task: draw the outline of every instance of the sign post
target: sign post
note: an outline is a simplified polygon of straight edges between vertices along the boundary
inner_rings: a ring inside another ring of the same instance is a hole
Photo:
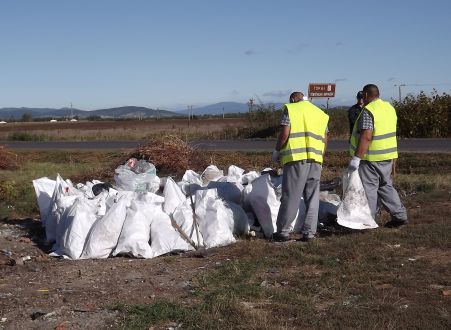
[[[309,83],[308,95],[310,99],[315,98],[327,98],[326,109],[327,110],[328,110],[329,104],[329,100],[331,97],[335,97],[335,92],[336,84],[334,83]]]

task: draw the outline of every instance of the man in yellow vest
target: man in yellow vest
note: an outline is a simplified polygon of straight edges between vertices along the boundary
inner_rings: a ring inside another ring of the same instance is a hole
[[[277,219],[277,229],[273,236],[274,241],[288,241],[292,223],[295,219],[303,196],[307,210],[305,220],[301,227],[302,236],[301,240],[306,241],[314,238],[317,229],[319,202],[319,189],[323,158],[327,142],[327,127],[329,116],[320,109],[304,98],[302,92],[293,92],[290,97],[290,103],[285,105],[281,123],[281,129],[273,156],[274,161],[280,161],[283,166],[282,191],[281,203]]]
[[[396,133],[397,117],[396,112],[391,104],[379,98],[379,90],[377,86],[373,84],[368,84],[363,89],[363,95],[364,107],[354,126],[350,142],[350,153],[352,157],[348,167],[349,171],[358,170],[365,190],[369,205],[373,218],[376,216],[378,200],[380,200],[391,216],[391,221],[384,225],[387,227],[397,227],[407,224],[407,212],[399,197],[398,193],[393,186],[391,176],[393,159],[398,159]]]

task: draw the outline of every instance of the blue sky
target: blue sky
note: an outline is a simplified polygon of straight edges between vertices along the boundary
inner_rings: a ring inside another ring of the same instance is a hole
[[[309,82],[336,82],[338,95],[329,102],[333,105],[353,103],[356,92],[366,83],[378,83],[384,98],[397,98],[398,89],[392,85],[403,83],[402,93],[416,93],[420,90],[431,91],[434,87],[441,92],[451,92],[451,1],[424,0],[408,1],[334,1],[180,0],[148,1],[140,0],[38,0],[0,0],[0,107],[68,107],[72,101],[75,108],[90,109],[127,105],[134,105],[165,109],[184,109],[188,105],[202,105],[224,101],[245,102],[251,97],[267,102],[286,102],[290,92],[296,90],[306,91]]]

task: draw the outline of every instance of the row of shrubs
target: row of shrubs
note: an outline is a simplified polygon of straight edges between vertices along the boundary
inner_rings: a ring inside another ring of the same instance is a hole
[[[451,137],[451,95],[445,93],[439,94],[435,89],[430,96],[421,91],[417,96],[411,95],[406,96],[401,102],[395,100],[393,104],[397,111],[398,117],[398,134],[402,137],[415,137],[420,138],[447,137]]]
[[[428,96],[424,91],[415,96],[411,95],[406,96],[401,102],[397,101],[392,102],[397,111],[398,119],[398,136],[405,138],[438,138],[451,137],[451,95],[446,93],[440,94],[435,90]],[[237,133],[238,137],[245,138],[272,138],[277,136],[281,113],[281,109],[277,110],[272,107],[264,106],[259,106],[256,110],[248,114],[248,127],[242,129]],[[339,107],[327,111],[330,117],[329,128],[331,138],[346,139],[349,135],[349,127],[347,115],[347,107]]]

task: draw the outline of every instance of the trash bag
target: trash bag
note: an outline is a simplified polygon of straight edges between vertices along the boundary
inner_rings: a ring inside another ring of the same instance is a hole
[[[196,192],[196,203],[195,212],[198,217],[199,227],[201,233],[204,240],[205,247],[210,248],[220,246],[225,246],[236,242],[232,232],[233,224],[229,213],[223,201],[218,196],[216,189],[210,189],[206,190],[200,190]]]
[[[379,227],[372,217],[365,191],[357,170],[350,173],[347,170],[343,176],[343,188],[344,196],[342,201],[337,210],[337,222],[341,225],[353,229],[371,229]]]
[[[175,222],[180,228],[188,238],[192,240],[196,246],[200,246],[204,245],[202,235],[199,230],[199,242],[197,236],[196,229],[194,225],[193,217],[194,217],[190,198],[187,198],[182,204],[177,207],[172,216]]]
[[[121,165],[116,168],[114,178],[117,188],[121,190],[140,192],[155,192],[159,190],[160,184],[160,180],[156,174],[156,170],[153,164],[144,161],[138,161],[132,158],[127,161],[125,165]]]
[[[253,181],[252,184],[247,185],[243,192],[243,200],[244,206],[251,209],[255,215],[261,227],[263,232],[266,237],[271,237],[275,231],[278,212],[280,205],[280,196],[278,199],[276,192],[277,188],[274,185],[269,174],[264,174]]]
[[[188,251],[194,249],[187,241],[183,239],[179,232],[172,226],[169,214],[164,213],[162,209],[154,208],[152,213],[151,232],[151,246],[153,253],[153,258],[173,251]]]
[[[150,236],[150,228],[152,219],[151,215],[152,215],[154,205],[141,201],[132,201],[127,211],[126,217],[118,241],[118,243],[112,255],[114,256],[121,254],[130,255],[139,258],[153,258],[153,252],[149,244]]]
[[[67,209],[67,214],[60,223],[61,231],[60,237],[57,240],[57,246],[52,255],[66,256],[72,259],[79,259],[82,253],[90,229],[97,219],[97,210],[98,208],[95,200],[90,200],[83,197],[78,197],[72,206]]]
[[[103,258],[108,258],[113,250],[116,246],[126,217],[127,211],[131,201],[130,197],[124,194],[119,200],[110,207],[104,217],[97,220],[93,225],[89,234],[83,251],[80,259]]]
[[[170,215],[174,212],[177,207],[185,201],[186,197],[178,185],[174,181],[171,177],[167,177],[163,192],[164,199],[163,208],[164,212]]]
[[[45,218],[45,222],[46,238],[47,242],[55,242],[57,238],[58,226],[61,219],[67,208],[68,208],[73,204],[77,197],[82,195],[72,184],[69,179],[65,181],[58,173],[56,180],[55,188],[52,196],[52,200],[49,207],[47,216]]]
[[[46,177],[41,178],[32,180],[36,195],[41,218],[42,226],[45,227],[45,223],[47,215],[48,215],[49,209],[52,203],[52,197],[54,190],[55,192],[56,181],[50,179]]]

